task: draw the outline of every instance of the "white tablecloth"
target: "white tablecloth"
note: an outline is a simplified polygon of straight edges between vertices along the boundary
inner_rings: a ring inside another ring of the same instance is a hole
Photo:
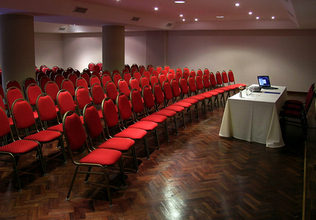
[[[287,92],[286,87],[281,86],[277,86],[278,90],[261,90],[261,92],[254,92],[248,96],[246,94],[246,90],[242,91],[242,98],[239,93],[238,93],[228,99],[223,116],[222,122],[219,135],[223,137],[232,137],[243,140],[265,144],[268,147],[272,147],[272,148],[284,146],[279,120],[279,113],[287,97]]]

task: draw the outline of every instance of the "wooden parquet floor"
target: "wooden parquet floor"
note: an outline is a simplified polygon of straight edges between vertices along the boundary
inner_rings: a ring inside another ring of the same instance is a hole
[[[21,156],[19,162],[20,176],[23,189],[20,193],[16,188],[10,163],[0,162],[0,219],[161,219],[290,219],[302,219],[304,180],[304,156],[305,142],[299,128],[292,128],[287,136],[287,145],[282,148],[274,149],[266,148],[263,144],[251,143],[230,138],[219,138],[218,133],[224,109],[220,107],[212,112],[208,111],[206,116],[201,116],[199,121],[194,120],[193,124],[187,123],[186,129],[180,128],[178,136],[172,135],[170,126],[170,143],[166,142],[161,128],[160,140],[161,144],[160,150],[151,149],[150,161],[140,157],[139,173],[126,172],[128,186],[124,189],[113,189],[111,193],[114,206],[110,207],[105,187],[97,186],[93,183],[84,183],[84,175],[77,176],[69,201],[65,200],[75,167],[69,159],[65,165],[62,161],[62,157],[54,144],[45,146],[46,163],[48,172],[47,176],[41,176],[40,168],[33,154]],[[119,180],[117,172],[108,170],[112,183],[117,184]],[[133,167],[132,160],[127,158],[124,162],[125,168]],[[145,155],[141,142],[137,147],[139,156]],[[91,182],[102,182],[102,178],[91,176]],[[152,147],[155,143],[154,139],[150,138],[149,142]],[[315,112],[311,109],[312,115],[313,121]]]

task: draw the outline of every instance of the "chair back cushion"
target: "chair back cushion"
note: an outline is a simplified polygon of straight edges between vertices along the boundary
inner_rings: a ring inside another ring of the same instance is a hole
[[[66,115],[66,116],[63,121],[64,131],[64,133],[67,139],[67,146],[72,150],[76,150],[83,146],[84,145],[86,140],[86,136],[81,120],[77,114],[73,113],[70,115]]]

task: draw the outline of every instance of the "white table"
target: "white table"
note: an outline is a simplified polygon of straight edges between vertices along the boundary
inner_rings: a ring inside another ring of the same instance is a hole
[[[287,92],[286,87],[280,86],[273,86],[279,88],[276,90],[265,90],[263,89],[259,92],[253,92],[250,96],[246,96],[247,90],[242,91],[242,98],[239,93],[238,93],[228,99],[223,116],[219,135],[223,137],[232,137],[243,140],[265,144],[268,147],[275,148],[284,146],[279,120],[279,113],[287,97]],[[251,86],[257,86],[256,84]]]

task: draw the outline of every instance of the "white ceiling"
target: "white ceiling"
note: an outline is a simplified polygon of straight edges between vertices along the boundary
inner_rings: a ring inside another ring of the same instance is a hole
[[[254,29],[316,29],[316,0],[186,0],[186,4],[176,4],[171,0],[0,0],[0,13],[20,13],[33,15],[35,22],[35,32],[49,32],[64,33],[87,32],[100,32],[103,25],[124,25],[127,31],[140,30],[232,30],[241,29],[245,30]],[[76,7],[85,8],[87,9],[85,13],[74,12]],[[222,20],[215,17],[220,15],[225,17]],[[133,21],[132,17],[138,17],[139,21]],[[239,7],[234,6],[236,2],[240,3]],[[181,13],[186,20],[182,22]],[[154,7],[159,7],[158,11],[154,11]],[[254,13],[251,15],[247,14],[250,10]],[[257,15],[261,19],[256,19]],[[275,15],[275,19],[270,18]],[[193,20],[198,17],[198,21]]]

